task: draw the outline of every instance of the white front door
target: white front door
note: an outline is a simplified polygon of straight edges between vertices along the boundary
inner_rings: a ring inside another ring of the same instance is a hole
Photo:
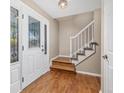
[[[49,67],[48,54],[44,52],[47,52],[47,39],[46,41],[47,35],[45,35],[45,30],[46,32],[45,24],[47,27],[47,24],[41,16],[36,12],[30,8],[26,6],[23,6],[22,9],[23,14],[22,17],[22,49],[23,53],[22,54],[23,58],[22,59],[22,89],[26,87],[28,85],[33,81],[37,79],[40,76],[49,70]]]
[[[102,60],[103,64],[102,62],[103,70],[102,68],[103,72],[102,74],[103,78],[102,76],[103,80],[103,93],[113,93],[113,0],[103,0],[103,5],[102,9],[103,7],[103,13],[102,11],[103,15],[103,34],[101,35],[105,35],[103,37],[103,41],[104,47],[102,49],[104,50],[102,54],[102,58],[103,56]]]

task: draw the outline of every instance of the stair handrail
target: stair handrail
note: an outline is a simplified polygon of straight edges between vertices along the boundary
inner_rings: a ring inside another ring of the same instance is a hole
[[[89,31],[89,28],[90,26],[93,26],[93,28],[92,28],[92,43],[94,41],[94,23],[95,23],[95,20],[93,20],[87,25],[82,30],[75,35],[73,36],[70,36],[70,57],[72,57],[73,53],[76,53],[80,49],[80,44],[79,44],[80,42],[79,42],[79,36],[84,33],[85,30],[86,31],[88,29],[88,31]],[[72,48],[73,49],[73,39],[75,39],[78,38],[78,42],[77,42],[79,45],[76,45],[76,47],[77,49],[73,52]],[[89,41],[89,35],[87,36],[87,34],[85,34],[85,37],[87,39],[88,38]],[[86,45],[86,42],[85,42],[85,45],[82,46],[81,47],[84,47]],[[81,45],[82,45],[82,41],[81,41]],[[87,43],[90,43],[91,41]],[[80,40],[82,40],[81,38]],[[89,44],[87,44],[88,46]],[[86,33],[86,32],[85,32]],[[89,33],[89,32],[88,32]],[[77,47],[78,47],[78,48]]]
[[[75,35],[70,37],[71,39],[72,37],[72,39],[77,37],[78,36],[84,31],[92,24],[96,21],[94,20],[92,21],[87,25],[79,32]]]

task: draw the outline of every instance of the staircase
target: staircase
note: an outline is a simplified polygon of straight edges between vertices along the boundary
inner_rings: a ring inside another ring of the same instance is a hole
[[[52,70],[57,70],[55,69],[60,70],[64,70],[72,72],[76,72],[76,70],[75,65],[71,62],[71,58],[65,57],[59,57],[55,59],[52,61],[52,66],[49,68]]]
[[[96,46],[98,45],[94,40],[94,23],[95,21],[94,20],[92,21],[84,28],[78,33],[74,36],[70,37],[70,56],[72,60],[72,64],[73,62],[76,66],[82,62],[90,57],[96,53]]]
[[[98,45],[94,40],[94,23],[95,21],[94,20],[92,21],[78,33],[74,36],[71,36],[70,39],[70,56],[69,58],[61,57],[58,58],[52,61],[52,64],[51,69],[59,69],[69,71],[75,72],[76,70],[76,66],[83,62],[96,53],[96,46]]]

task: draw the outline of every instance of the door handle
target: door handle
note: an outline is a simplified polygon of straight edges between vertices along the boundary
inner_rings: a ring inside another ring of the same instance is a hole
[[[44,50],[45,49],[41,49],[42,53]]]
[[[41,51],[45,53],[43,54],[47,54],[47,50],[46,45],[44,46],[45,45],[41,45]]]
[[[41,50],[43,53],[44,49],[44,46],[42,44],[41,46]]]
[[[108,57],[109,56],[105,55],[101,57],[103,57],[103,59],[108,59]]]
[[[106,59],[109,64],[108,55],[105,54],[106,55],[102,56],[102,57],[105,61]]]

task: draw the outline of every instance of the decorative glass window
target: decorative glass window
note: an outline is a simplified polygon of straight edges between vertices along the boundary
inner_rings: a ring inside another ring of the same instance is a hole
[[[10,41],[11,47],[10,45],[11,49],[11,59],[10,57],[11,61],[9,62],[14,63],[12,62],[17,62],[18,60],[18,10],[12,7],[11,8],[10,12],[11,10],[11,21],[10,19],[11,23],[10,28],[11,28],[10,37]]]
[[[40,46],[40,21],[37,20],[29,16],[29,48],[41,47]]]

